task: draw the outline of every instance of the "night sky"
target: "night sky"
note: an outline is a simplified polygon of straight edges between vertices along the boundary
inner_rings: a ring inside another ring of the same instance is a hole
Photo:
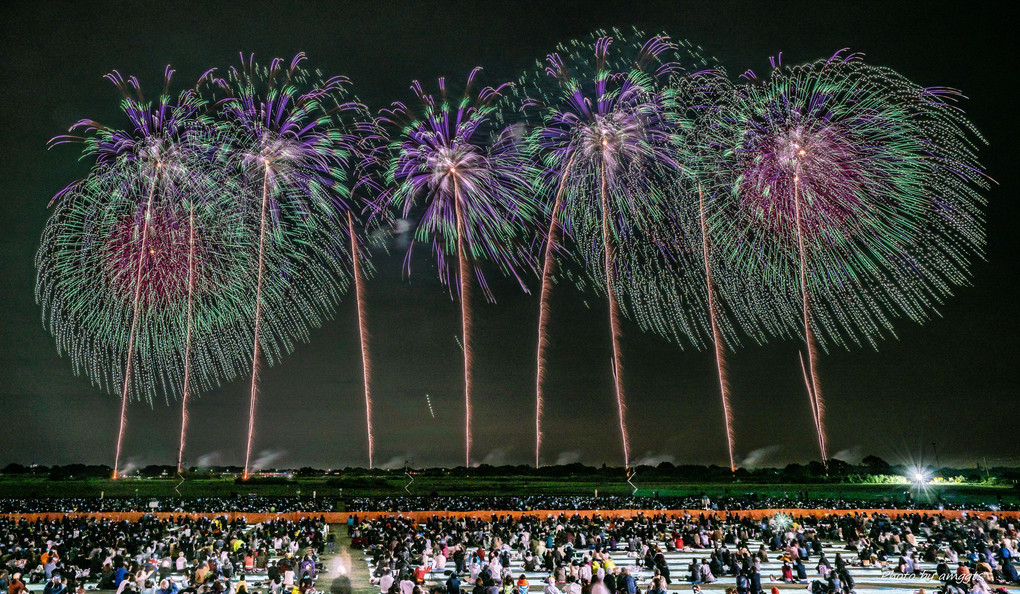
[[[113,69],[136,75],[155,92],[166,64],[176,67],[178,83],[189,84],[208,68],[233,66],[242,50],[264,60],[307,52],[311,66],[352,79],[358,96],[374,110],[412,97],[408,86],[415,77],[427,83],[442,74],[459,81],[477,64],[485,67],[483,83],[510,81],[561,42],[613,26],[691,39],[717,58],[733,76],[750,67],[765,73],[769,56],[781,53],[789,65],[826,57],[845,46],[864,53],[869,63],[891,67],[920,84],[956,87],[970,97],[963,106],[990,143],[980,158],[998,185],[989,192],[987,260],[973,268],[973,286],[960,289],[925,326],[900,320],[897,340],[885,340],[878,349],[836,350],[819,361],[832,455],[851,461],[873,452],[893,463],[931,459],[934,440],[942,463],[1020,464],[1018,379],[1020,375],[1020,325],[1016,314],[1017,258],[1015,40],[1006,16],[975,3],[841,3],[647,2],[608,4],[589,2],[276,2],[88,2],[8,3],[1,9],[0,150],[3,231],[0,235],[0,463],[112,463],[120,398],[92,389],[87,378],[73,376],[69,359],[59,357],[34,298],[34,257],[53,193],[86,172],[73,145],[46,151],[46,141],[83,117],[123,126],[116,89],[101,77]],[[376,254],[377,275],[366,286],[373,359],[377,464],[436,466],[463,463],[462,371],[459,347],[459,306],[437,279],[422,248],[410,278],[403,277],[401,250]],[[263,372],[255,448],[267,465],[337,467],[366,464],[363,402],[354,300],[346,297],[333,319],[280,365]],[[633,462],[727,463],[714,361],[708,352],[686,352],[625,322],[623,355]],[[622,464],[609,362],[611,356],[605,300],[559,285],[553,298],[543,461]],[[533,454],[534,355],[538,297],[523,295],[509,283],[496,283],[498,304],[475,303],[475,460],[494,464],[531,462]],[[738,460],[761,466],[814,459],[819,455],[794,341],[746,347],[729,357]],[[242,378],[194,402],[186,461],[190,464],[241,464],[247,427],[248,385]],[[176,461],[179,407],[131,403],[124,455],[130,464],[170,464]],[[430,394],[436,417],[430,417],[425,394]]]

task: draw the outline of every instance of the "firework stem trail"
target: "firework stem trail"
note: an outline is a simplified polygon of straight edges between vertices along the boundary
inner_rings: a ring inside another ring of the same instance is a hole
[[[541,427],[541,416],[543,407],[542,384],[545,366],[545,349],[547,345],[547,328],[549,311],[548,300],[551,295],[551,283],[552,269],[554,265],[553,250],[557,243],[560,228],[557,221],[557,217],[561,208],[562,196],[570,170],[574,161],[572,154],[563,172],[555,198],[547,236],[542,273],[542,285],[540,295],[537,355],[535,435],[536,435],[535,468],[539,467],[541,440],[542,436]]]
[[[138,319],[138,312],[141,293],[142,276],[147,247],[147,240],[151,208],[162,163],[157,162],[157,168],[153,175],[145,210],[136,276],[136,284],[133,305],[132,321],[130,329],[122,397],[118,435],[116,444],[115,463],[111,479],[117,480],[119,471],[119,463],[126,423],[126,411],[129,393],[133,361],[134,342]]]
[[[191,354],[193,327],[194,275],[194,205],[192,201],[189,207],[189,245],[188,268],[188,293],[186,342],[184,360],[184,375],[182,395],[181,422],[181,428],[177,468],[178,473],[182,473],[183,460],[187,422],[188,421],[187,406],[190,386]]]
[[[803,377],[808,394],[813,418],[813,422],[816,428],[816,436],[819,440],[819,447],[822,447],[820,439],[821,434],[819,430],[817,404],[805,364],[802,350],[798,353],[803,376]]]
[[[359,252],[352,213],[348,210],[348,224],[351,243],[351,253],[356,293],[356,299],[363,370],[364,394],[365,398],[367,439],[369,468],[373,468],[374,450],[374,442],[371,411],[372,405],[370,390],[370,367],[364,305],[363,281],[361,273]]]
[[[816,368],[817,360],[815,342],[810,327],[809,299],[806,274],[806,255],[804,246],[799,187],[800,173],[798,165],[794,178],[794,199],[797,237],[800,266],[800,280],[802,299],[803,320],[806,344],[808,353],[808,370],[810,377],[810,390],[815,417],[820,449],[823,465],[827,465],[825,432],[823,414],[824,408],[822,400]]]
[[[698,190],[699,196],[699,208],[705,276],[708,299],[708,306],[712,335],[723,409],[731,472],[735,472],[736,468],[734,458],[732,417],[730,410],[729,390],[725,367],[725,346],[721,338],[716,318],[713,286],[709,258],[709,250],[708,235],[705,216],[705,209],[702,189],[699,182]]]
[[[243,479],[247,480],[250,471],[249,466],[254,430],[254,421],[258,383],[260,331],[262,296],[262,287],[264,271],[264,252],[266,217],[267,213],[269,166],[267,162],[264,170],[260,225],[258,272],[256,294],[256,305],[253,346],[251,385],[247,443]]]
[[[609,206],[607,192],[607,182],[604,164],[601,168],[602,231],[604,244],[606,288],[609,301],[609,315],[612,339],[614,384],[625,464],[625,468],[629,468],[629,445],[625,419],[625,403],[622,385],[622,365],[620,353],[619,306],[614,294],[612,286],[613,280],[612,268],[613,252],[609,226]]]
[[[471,349],[470,345],[471,317],[469,299],[469,290],[470,286],[468,277],[469,267],[465,257],[463,245],[464,225],[460,204],[460,194],[457,174],[453,173],[454,193],[454,206],[457,228],[457,246],[459,266],[460,295],[461,303],[464,367],[465,421],[465,467],[470,468],[471,429]]]

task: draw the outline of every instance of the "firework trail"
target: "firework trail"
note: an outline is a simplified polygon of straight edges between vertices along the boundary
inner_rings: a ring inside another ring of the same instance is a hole
[[[415,480],[413,474],[408,466],[405,466],[405,476],[410,480],[405,484],[404,488],[407,493],[411,493],[410,488]]]
[[[720,103],[706,132],[708,151],[714,153],[713,166],[707,169],[721,190],[717,213],[708,220],[714,243],[725,246],[726,268],[742,273],[718,281],[729,295],[739,292],[739,278],[758,278],[764,288],[757,310],[732,308],[739,323],[748,329],[770,314],[781,322],[761,325],[773,333],[791,330],[802,335],[807,351],[805,374],[823,458],[827,455],[824,402],[817,368],[819,347],[867,342],[873,346],[886,335],[894,335],[893,320],[904,316],[921,324],[956,286],[968,283],[970,262],[982,254],[984,242],[984,198],[979,191],[988,187],[975,154],[983,140],[956,104],[960,93],[947,88],[922,88],[889,69],[865,65],[860,55],[839,51],[829,59],[791,68],[774,59],[770,76],[763,80],[748,70],[745,81]]]
[[[258,274],[256,288],[255,307],[256,307],[253,337],[252,367],[250,393],[250,408],[248,420],[248,432],[243,477],[246,481],[249,476],[250,458],[254,433],[254,422],[257,396],[259,365],[260,328],[262,317],[262,297],[264,270],[265,238],[268,197],[269,166],[267,162],[264,169],[261,212],[259,229]]]
[[[220,141],[204,115],[205,105],[191,89],[173,97],[168,91],[173,71],[166,68],[163,93],[154,101],[144,101],[138,79],[114,72],[107,76],[124,96],[121,106],[132,127],[122,130],[84,119],[71,128],[84,130],[82,136],[57,136],[50,146],[75,141],[84,145],[83,156],[96,161],[88,176],[66,187],[54,197],[55,209],[44,230],[36,260],[38,271],[36,295],[60,352],[69,353],[76,373],[86,373],[95,384],[122,397],[113,474],[119,475],[128,401],[132,396],[152,402],[159,395],[167,397],[209,388],[237,375],[240,361],[235,341],[247,319],[230,301],[236,289],[250,279],[248,253],[234,231],[239,217],[223,200],[232,183],[214,163]],[[193,360],[202,363],[192,378]],[[192,336],[196,324],[203,329],[200,336]]]
[[[364,293],[360,262],[361,257],[354,225],[353,213],[348,210],[348,226],[351,244],[351,257],[357,307],[360,344],[361,348],[364,391],[366,414],[366,422],[369,468],[374,468],[374,436],[372,426],[372,403],[370,389],[370,379],[371,371],[368,346],[368,339],[366,317],[364,306]]]
[[[603,250],[605,259],[605,283],[609,305],[609,315],[613,358],[612,365],[615,393],[625,466],[629,470],[629,442],[625,418],[625,399],[622,386],[622,366],[620,342],[621,337],[620,324],[620,310],[613,291],[614,280],[613,275],[613,243],[610,236],[610,209],[607,196],[605,167],[600,171],[601,183]],[[603,147],[608,147],[608,140],[603,137],[602,142]]]
[[[725,349],[717,322],[715,301],[709,254],[709,243],[703,192],[699,184],[698,190],[699,200],[699,215],[701,232],[707,296],[710,321],[721,396],[723,408],[726,434],[731,472],[736,470],[733,445],[733,430],[729,396],[729,386],[726,378]]]
[[[626,481],[632,488],[632,496],[636,495],[638,489],[632,480],[636,474],[636,470],[629,468],[625,468],[626,476]]]
[[[559,240],[560,228],[557,218],[561,209],[563,191],[573,162],[573,156],[566,164],[565,171],[559,182],[551,213],[544,251],[540,296],[538,332],[536,384],[536,405],[535,428],[536,443],[535,450],[535,467],[540,467],[541,437],[542,439],[541,423],[543,404],[542,385],[544,377],[545,359],[545,350],[548,345],[547,328],[549,313],[548,301],[551,296],[551,285],[554,262],[553,254]]]
[[[819,424],[817,402],[814,395],[813,388],[807,369],[804,362],[803,353],[799,352],[800,363],[802,370],[803,377],[808,395],[814,424],[816,431],[816,436],[819,442],[820,451],[824,451],[824,446],[822,442],[823,433]]]
[[[807,256],[804,250],[804,246],[799,187],[800,172],[799,165],[795,167],[793,180],[794,186],[794,197],[795,227],[797,236],[799,271],[805,341],[807,346],[808,356],[808,374],[811,381],[809,389],[820,448],[820,452],[823,465],[827,465],[827,461],[823,412],[824,410],[816,368],[816,351],[810,325],[810,314],[806,267]],[[799,158],[806,154],[803,148],[795,146]]]
[[[156,165],[157,169],[154,175],[145,207],[145,212],[141,228],[141,239],[138,257],[138,262],[129,335],[127,353],[127,361],[125,369],[118,435],[116,445],[115,461],[112,476],[115,481],[118,477],[119,464],[126,421],[126,413],[131,377],[135,338],[139,315],[139,306],[142,288],[142,278],[147,252],[148,225],[150,218],[153,199],[162,163],[157,161]]]
[[[190,385],[192,340],[193,336],[194,284],[195,225],[194,216],[194,205],[192,202],[189,206],[189,229],[188,278],[188,293],[186,331],[186,339],[184,357],[184,372],[181,408],[181,427],[177,466],[178,475],[182,472],[186,437],[186,432],[188,417],[187,408]]]
[[[230,69],[226,80],[207,76],[202,91],[215,98],[209,102],[221,105],[219,126],[232,145],[227,163],[242,181],[242,189],[234,199],[245,213],[259,212],[246,228],[258,227],[257,268],[250,361],[251,385],[244,476],[249,474],[254,436],[261,358],[265,357],[270,364],[292,350],[294,339],[308,340],[308,327],[320,326],[349,285],[346,257],[357,258],[343,236],[351,229],[343,214],[351,212],[352,192],[358,181],[354,173],[361,165],[362,145],[372,130],[371,119],[363,105],[349,98],[349,81],[341,76],[323,80],[318,72],[310,72],[302,66],[305,56],[299,53],[288,63],[274,58],[267,67],[256,64],[252,56]]]
[[[534,269],[534,263],[520,240],[536,216],[531,196],[529,163],[520,155],[510,127],[498,128],[494,105],[508,85],[484,88],[476,94],[470,88],[480,69],[476,68],[469,75],[463,99],[452,101],[446,95],[445,79],[439,79],[439,97],[426,93],[416,80],[411,86],[422,105],[422,113],[416,114],[403,103],[396,103],[382,114],[381,120],[399,133],[389,146],[391,156],[385,177],[388,187],[379,198],[377,211],[399,210],[407,219],[418,197],[424,195],[424,210],[415,234],[417,242],[430,242],[438,263],[441,281],[451,286],[456,276],[461,309],[465,414],[465,464],[470,467],[472,386],[472,359],[470,290],[472,269],[485,297],[491,301],[493,297],[480,268],[481,262],[495,263],[505,274],[515,277],[524,290],[522,271]],[[413,243],[404,262],[408,272]],[[456,267],[449,265],[449,257],[456,258]]]
[[[617,32],[597,32],[592,39],[560,46],[522,80],[515,94],[529,128],[523,143],[541,171],[541,194],[552,201],[550,231],[544,242],[543,288],[539,314],[538,365],[536,376],[536,452],[540,454],[543,393],[545,327],[549,316],[547,300],[560,229],[593,283],[607,294],[613,352],[614,389],[625,462],[629,463],[620,343],[620,316],[625,313],[643,326],[671,336],[685,335],[701,345],[700,324],[693,321],[702,314],[689,306],[689,290],[659,291],[659,282],[674,269],[687,269],[692,253],[669,253],[670,265],[664,265],[667,249],[653,244],[653,236],[666,235],[677,209],[665,188],[680,168],[678,138],[683,123],[678,116],[670,80],[680,75],[680,45],[663,36],[646,37],[636,32],[637,44]],[[686,43],[681,47],[697,62],[702,59]],[[678,285],[691,282],[687,279],[672,279]]]
[[[435,416],[431,400],[429,394],[426,394],[426,401],[427,405],[430,415],[435,420]]]
[[[451,168],[453,176],[454,195],[453,197],[456,226],[459,289],[462,328],[465,413],[465,467],[470,467],[471,433],[471,371],[472,367],[471,332],[470,285],[468,279],[468,262],[464,251],[463,240],[465,231],[462,213],[460,190],[455,168]]]

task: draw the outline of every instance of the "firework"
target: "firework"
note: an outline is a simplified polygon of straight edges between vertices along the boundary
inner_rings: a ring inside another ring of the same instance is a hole
[[[629,463],[622,367],[620,317],[622,310],[644,327],[672,336],[686,336],[697,345],[703,344],[704,315],[687,276],[698,252],[672,249],[671,234],[679,214],[669,183],[683,167],[680,158],[684,150],[681,140],[686,123],[679,113],[670,79],[685,75],[678,60],[683,56],[702,67],[703,61],[691,46],[678,44],[661,35],[648,38],[636,32],[637,44],[617,32],[597,32],[591,40],[562,45],[521,82],[519,95],[530,131],[525,144],[542,169],[543,195],[551,198],[548,231],[545,237],[540,298],[536,385],[536,466],[540,459],[544,368],[550,285],[562,231],[569,238],[593,282],[606,293],[609,304],[614,388],[625,463]]]
[[[168,92],[173,72],[167,68],[163,93],[153,102],[144,101],[138,80],[115,72],[107,76],[123,94],[122,106],[131,127],[118,130],[87,119],[71,127],[83,135],[55,137],[51,144],[82,142],[83,157],[95,163],[87,177],[64,188],[54,199],[56,209],[45,227],[37,259],[37,297],[60,352],[69,352],[76,373],[85,373],[101,389],[120,392],[121,402],[114,475],[118,473],[129,399],[183,398],[237,376],[239,359],[236,340],[249,316],[234,298],[250,278],[250,253],[236,233],[238,214],[225,200],[232,183],[214,163],[219,140],[203,115],[205,104],[190,90],[174,97]]]
[[[725,428],[731,471],[736,471],[733,446],[733,434],[732,419],[730,411],[729,388],[725,372],[725,346],[720,335],[712,277],[712,271],[703,192],[699,186],[699,219],[702,238],[703,255],[708,306],[713,340],[714,351],[724,414]]]
[[[945,88],[922,88],[889,69],[865,65],[860,55],[838,52],[830,59],[791,68],[774,61],[771,76],[762,80],[749,70],[744,84],[720,104],[709,132],[709,147],[715,158],[713,170],[721,193],[708,219],[709,231],[738,278],[761,278],[771,293],[762,303],[788,320],[799,317],[808,356],[805,375],[823,459],[826,455],[823,401],[817,369],[817,347],[866,342],[872,344],[893,331],[893,319],[904,316],[922,323],[955,286],[968,282],[970,261],[983,252],[984,234],[981,189],[988,186],[976,158],[976,146],[983,141],[955,104],[960,94]],[[754,315],[737,310],[737,319],[743,324]]]
[[[353,184],[349,174],[367,129],[362,122],[370,121],[361,105],[350,99],[349,82],[341,76],[325,79],[301,66],[305,56],[299,53],[289,64],[276,58],[267,66],[256,64],[253,57],[230,69],[226,79],[208,77],[204,91],[221,97],[221,127],[232,142],[226,164],[240,180],[241,189],[234,198],[246,216],[247,227],[257,233],[257,277],[255,281],[250,400],[244,476],[248,477],[254,432],[259,373],[262,356],[271,364],[292,349],[295,339],[308,340],[308,328],[317,326],[330,314],[349,283],[346,262],[354,264],[361,257],[354,237],[344,238],[353,231],[351,191]]]
[[[465,464],[470,467],[472,366],[470,277],[472,273],[488,300],[493,297],[480,266],[482,262],[494,263],[506,274],[514,276],[524,289],[522,273],[534,265],[521,247],[526,225],[535,218],[528,165],[520,156],[510,128],[498,129],[495,104],[508,86],[486,87],[474,94],[471,86],[480,69],[476,68],[469,76],[463,98],[451,99],[447,96],[445,80],[439,79],[439,96],[427,93],[416,80],[411,87],[423,105],[419,114],[400,102],[384,112],[381,119],[399,134],[390,145],[392,155],[385,179],[389,188],[380,198],[380,210],[399,210],[406,219],[419,199],[425,204],[415,235],[417,241],[431,243],[443,282],[450,286],[456,278],[461,307],[465,410]],[[409,267],[412,246],[408,251],[406,262]],[[456,258],[456,268],[449,264],[449,258]]]
[[[361,265],[362,251],[358,244],[358,235],[355,229],[353,213],[348,210],[348,222],[351,247],[351,255],[352,275],[354,280],[360,343],[362,359],[363,383],[366,413],[366,426],[369,468],[374,468],[374,437],[372,426],[370,380],[371,373],[366,316],[365,310],[362,271]]]

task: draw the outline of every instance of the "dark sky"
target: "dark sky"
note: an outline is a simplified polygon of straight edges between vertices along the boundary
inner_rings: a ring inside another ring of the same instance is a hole
[[[3,231],[0,235],[0,463],[112,463],[119,398],[98,392],[57,354],[34,299],[34,256],[53,193],[84,172],[73,146],[47,151],[44,143],[83,116],[120,124],[117,92],[102,76],[114,68],[157,87],[164,65],[173,64],[183,85],[210,67],[232,66],[242,50],[263,59],[305,51],[314,67],[351,78],[360,97],[374,109],[408,98],[411,79],[461,78],[475,65],[484,65],[486,84],[511,79],[561,42],[604,27],[633,26],[700,43],[735,75],[747,68],[767,69],[768,57],[782,51],[786,63],[810,62],[845,47],[866,53],[868,62],[894,68],[919,84],[954,86],[970,97],[964,108],[990,142],[981,159],[999,185],[989,192],[987,261],[974,266],[973,287],[962,288],[924,327],[901,321],[898,337],[873,350],[834,351],[820,361],[832,453],[853,460],[874,452],[895,463],[930,455],[935,440],[941,461],[1020,463],[1018,375],[1017,258],[1015,40],[1004,15],[980,3],[656,2],[296,2],[7,2],[1,11],[0,97]],[[462,403],[458,308],[423,261],[409,282],[401,276],[401,254],[377,259],[378,275],[366,286],[373,352],[377,462],[451,465],[462,461]],[[272,465],[360,466],[367,461],[354,303],[347,298],[332,321],[312,334],[312,341],[263,375],[255,448]],[[713,362],[708,353],[685,352],[626,323],[623,343],[633,460],[726,464],[726,446]],[[548,380],[545,461],[620,462],[604,300],[564,288],[556,290]],[[475,459],[492,463],[532,461],[534,344],[538,300],[501,284],[498,305],[476,304]],[[794,342],[745,348],[729,356],[738,458],[761,464],[816,459],[816,442]],[[242,379],[204,396],[194,404],[187,460],[193,463],[242,463],[247,420],[247,384]],[[179,408],[131,404],[124,456],[133,464],[173,463],[176,455]],[[436,418],[429,416],[425,394],[430,394]]]

